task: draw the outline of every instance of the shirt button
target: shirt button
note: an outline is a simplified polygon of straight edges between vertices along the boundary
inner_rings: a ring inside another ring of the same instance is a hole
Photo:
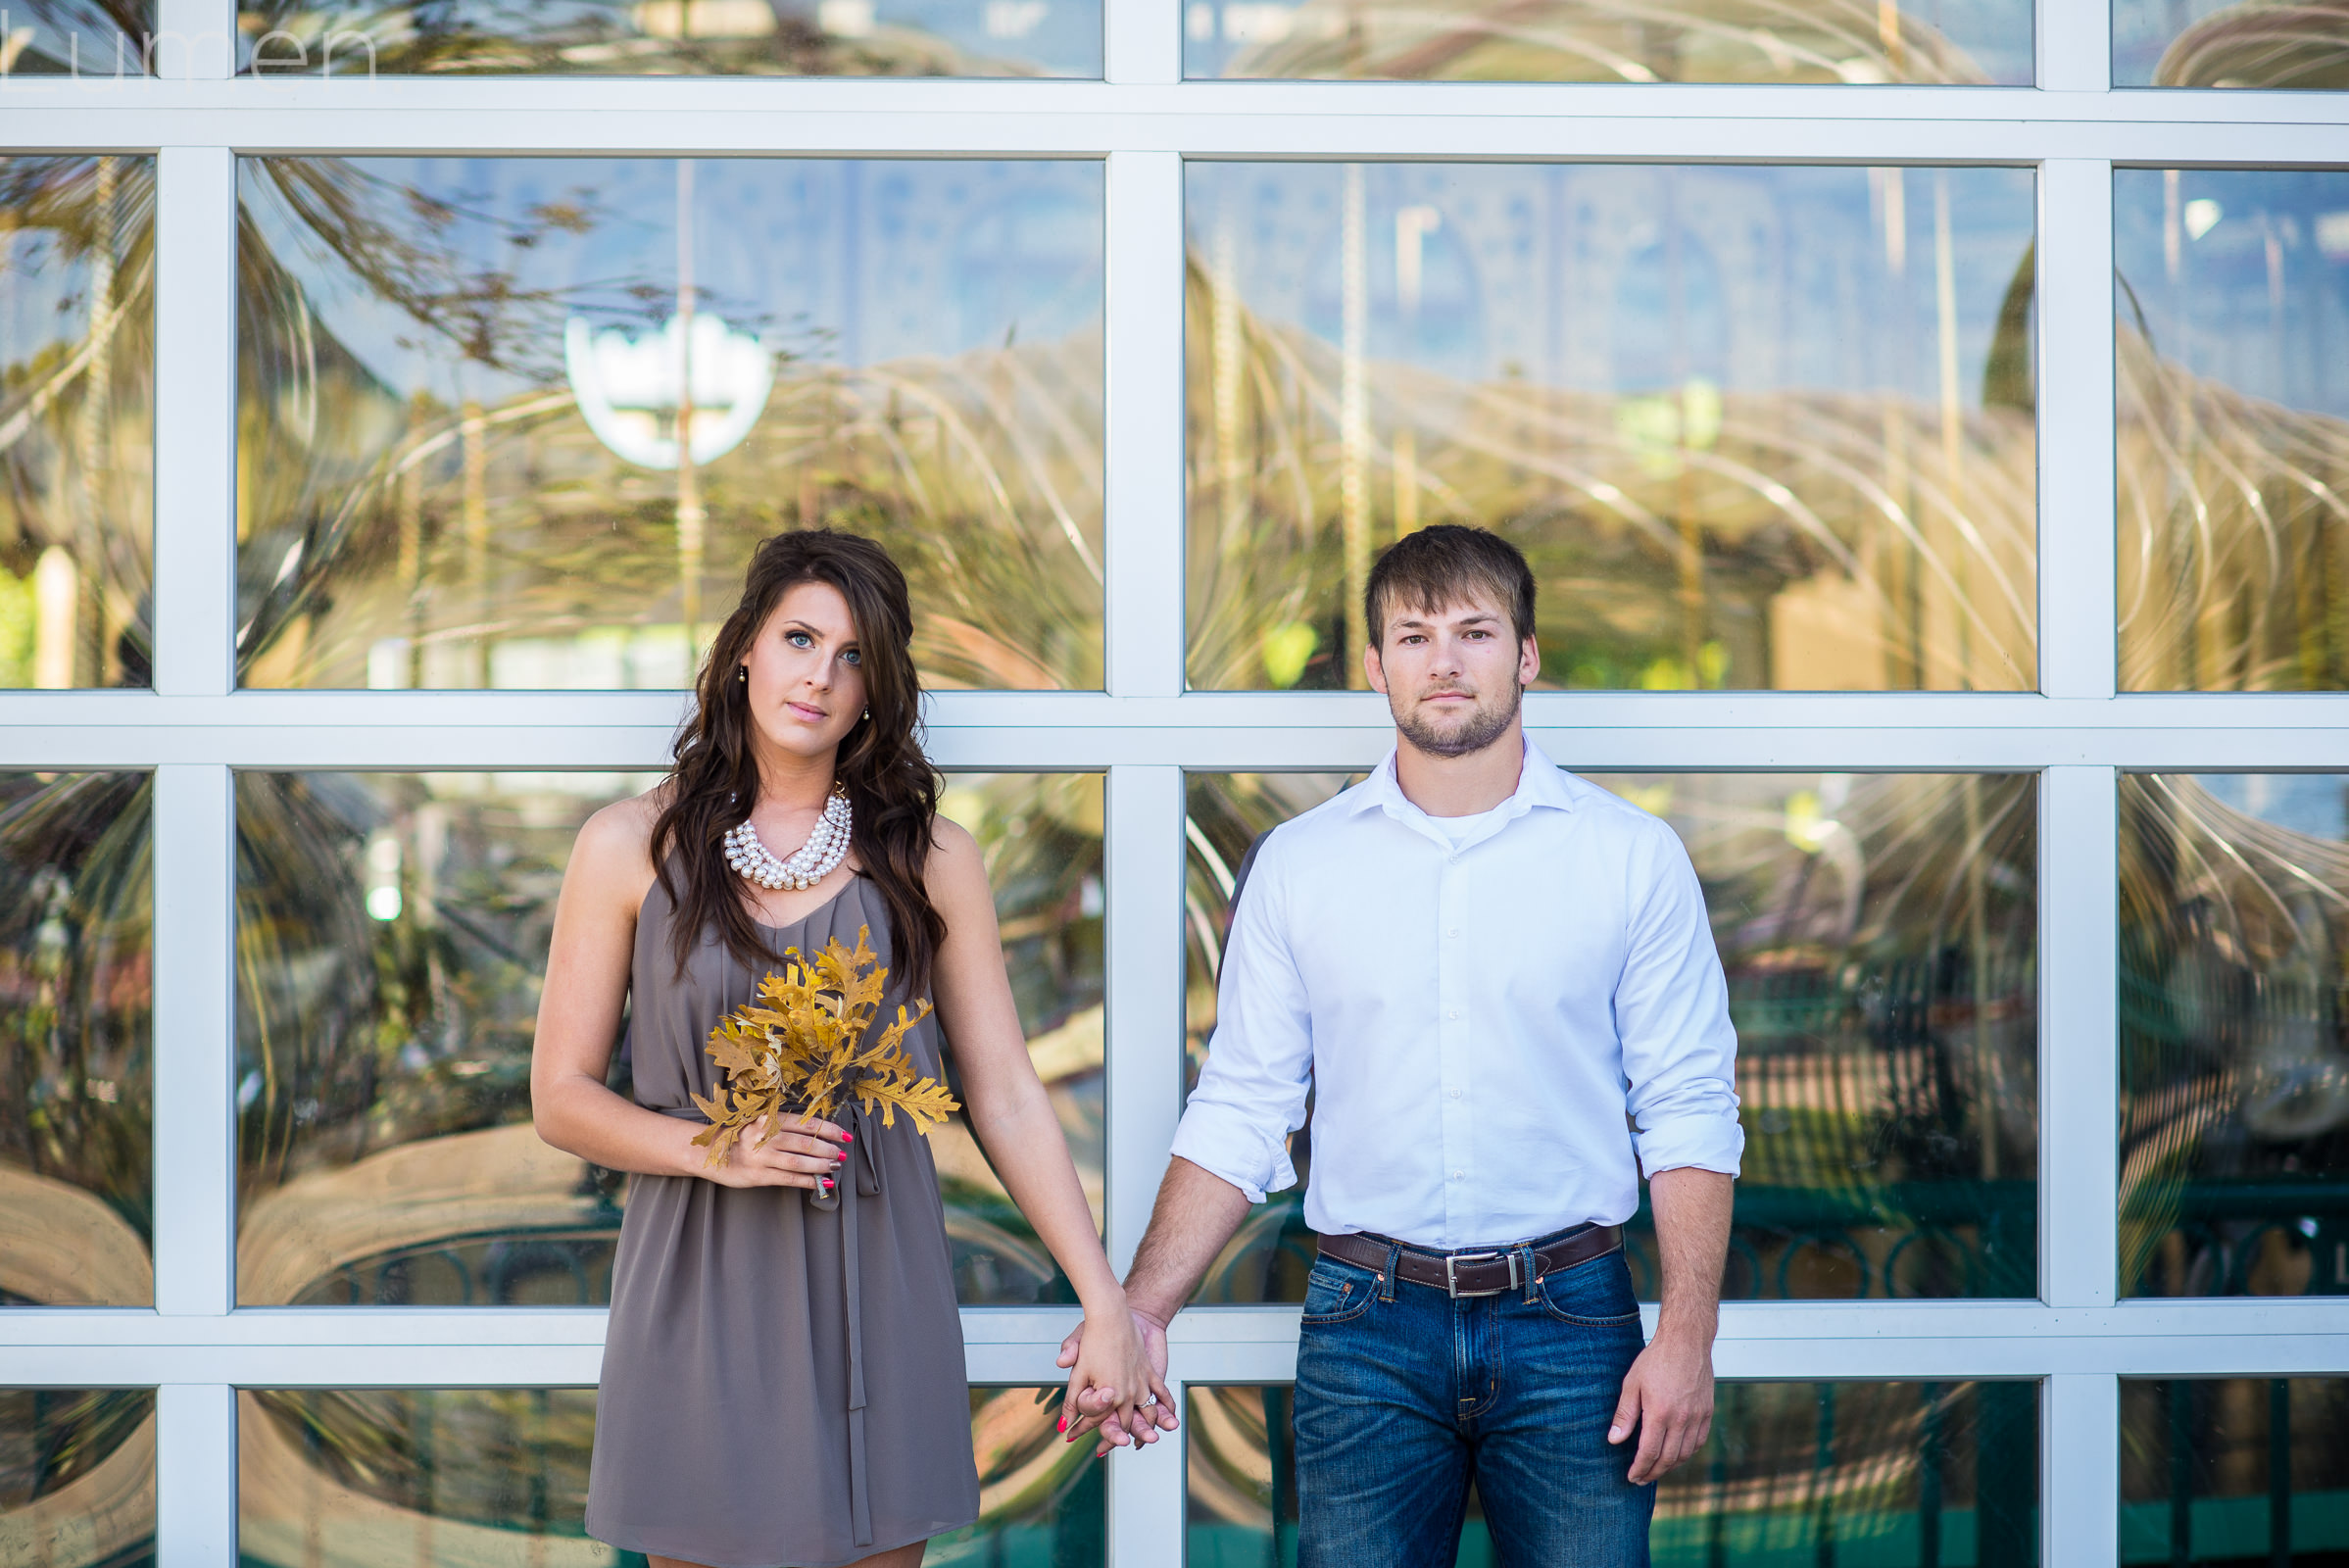
[[[1446,1015],[1448,1019],[1457,1021],[1459,1014],[1457,1009],[1447,1011]]]
[[[1448,1098],[1456,1101],[1462,1097],[1462,1091],[1456,1087],[1448,1091]]]
[[[1453,927],[1448,929],[1447,936],[1453,938],[1457,938],[1460,934],[1459,928]]]
[[[1451,1173],[1451,1178],[1454,1182],[1464,1180],[1464,1172],[1456,1170]]]

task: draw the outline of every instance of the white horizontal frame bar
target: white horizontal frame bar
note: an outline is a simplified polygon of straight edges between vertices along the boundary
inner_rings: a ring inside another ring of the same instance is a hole
[[[0,145],[16,151],[146,149],[222,143],[247,154],[416,154],[482,156],[876,156],[1102,157],[1113,151],[1156,151],[1216,158],[1297,157],[1364,159],[2016,164],[2065,157],[2157,164],[2349,164],[2349,130],[2334,105],[2290,105],[2274,119],[2051,119],[2034,97],[1973,115],[1768,114],[1689,101],[1686,113],[1572,112],[1575,88],[1544,88],[1542,107],[1494,102],[1479,114],[1456,102],[1447,113],[1382,89],[1298,112],[1269,111],[1269,99],[1234,109],[1212,105],[1194,88],[1019,88],[1071,95],[1051,108],[1006,99],[1000,108],[948,109],[928,83],[900,100],[850,98],[836,107],[712,109],[704,84],[694,97],[639,104],[608,84],[611,103],[538,107],[527,96],[378,109],[358,97],[307,110],[218,101],[149,108],[131,88],[111,99],[0,100]]]

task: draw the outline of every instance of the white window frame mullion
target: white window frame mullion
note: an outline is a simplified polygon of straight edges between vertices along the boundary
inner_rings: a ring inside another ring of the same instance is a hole
[[[2117,430],[2113,283],[2112,165],[2107,159],[2048,159],[2040,169],[2035,308],[2040,541],[2040,688],[2047,696],[2070,702],[2107,702],[2115,696],[2117,667]]]
[[[2120,1494],[2118,1378],[2110,1373],[2057,1373],[2041,1383],[2041,1563],[2052,1565],[2118,1564]]]
[[[2051,1307],[2095,1310],[2115,1306],[2118,1281],[2118,834],[2117,771],[2111,767],[2066,765],[2047,768],[2041,781],[2040,956],[2040,1269],[2042,1298]]]
[[[156,0],[155,74],[174,79],[224,79],[233,75],[236,32],[236,0]]]
[[[157,1568],[233,1568],[237,1561],[238,1497],[235,1390],[226,1384],[165,1383],[158,1391]]]
[[[2103,93],[2110,90],[2112,50],[2111,0],[2037,0],[2037,84],[2041,89],[2071,93]]]
[[[1171,85],[1181,80],[1180,8],[1169,0],[1103,0],[1103,64],[1105,80],[1117,85]]]
[[[165,146],[157,162],[154,570],[155,585],[154,686],[159,696],[220,697],[233,690],[234,575],[235,299],[235,158],[228,148],[216,146]]]
[[[1105,516],[1104,666],[1107,690],[1117,697],[1175,697],[1184,687],[1184,271],[1183,167],[1179,154],[1160,151],[1111,152],[1106,159],[1104,509]]]

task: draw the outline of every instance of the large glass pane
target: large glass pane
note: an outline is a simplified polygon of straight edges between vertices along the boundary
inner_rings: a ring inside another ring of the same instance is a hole
[[[157,1527],[155,1396],[152,1390],[0,1389],[0,1562],[41,1568],[154,1568]]]
[[[1102,70],[1101,0],[447,0],[427,5],[372,2],[320,9],[306,0],[238,0],[238,72],[249,74],[724,74],[814,76],[1100,77]]]
[[[1795,6],[1769,0],[1710,0],[1652,5],[1627,0],[1543,0],[1502,7],[1385,0],[1302,0],[1299,4],[1222,0],[1186,0],[1185,72],[1190,77],[1791,83],[2031,83],[2033,78],[2033,15],[2031,0],[1949,0],[1904,8],[1894,0],[1818,0]]]
[[[12,24],[0,35],[0,80],[11,75],[71,75],[84,78],[131,76],[149,74],[183,74],[184,38],[156,39],[156,0],[13,0],[8,9]]]
[[[652,785],[651,775],[546,773],[244,773],[237,778],[238,1101],[240,1133],[239,1299],[246,1304],[605,1304],[626,1182],[543,1144],[530,1124],[527,1073],[556,896],[576,828],[600,807]],[[956,775],[946,808],[978,837],[994,877],[1006,960],[1032,1048],[1100,1219],[1102,1161],[1101,781],[1099,775]],[[959,1119],[933,1134],[960,1297],[968,1305],[1074,1299]],[[626,1093],[629,1065],[618,1055],[612,1082]]]
[[[2339,6],[2324,0],[2113,0],[2113,79],[2115,86],[2295,89],[2349,89],[2349,30]]]
[[[2349,686],[2349,171],[2119,170],[2114,176],[2118,324],[2120,673],[2125,690],[2339,690]]]
[[[147,686],[152,646],[153,158],[117,155],[0,157],[0,687]],[[0,56],[44,33],[39,26],[15,32],[0,24]]]
[[[2349,1295],[2349,1063],[2341,1045],[2349,1011],[2349,774],[2125,775],[2121,781],[2122,1277],[2125,1295]]]
[[[1649,1550],[1657,1568],[1776,1568],[1841,1563],[1883,1568],[2024,1568],[2037,1562],[2037,1390],[2030,1383],[1726,1383],[1720,1386],[1712,1435],[1705,1448],[1659,1483]],[[1187,1568],[1295,1568],[1297,1518],[1292,1391],[1286,1386],[1191,1386],[1187,1392]],[[1499,1559],[1473,1489],[1457,1560],[1461,1568],[1489,1568]]]
[[[1542,683],[1550,687],[2027,690],[2036,685],[2031,173],[2018,170],[1525,165],[1189,164],[1189,679],[1198,688],[1362,687],[1360,589],[1381,547],[1429,522],[1494,527],[1526,550],[1541,581]]]
[[[2123,1563],[2287,1565],[2291,1568],[2328,1568],[2349,1559],[2349,1381],[2333,1378],[2183,1380],[2123,1379],[2121,1383],[2121,1559]]]
[[[1590,780],[1666,818],[1686,842],[1706,895],[1739,1038],[1738,1091],[1747,1145],[1724,1292],[1728,1298],[2028,1297],[2035,1292],[2036,1190],[2035,787],[2029,775],[1590,774]],[[1254,835],[1332,795],[1346,780],[1327,774],[1197,775],[1191,777],[1186,1088],[1195,1081],[1214,1020],[1213,978],[1228,922],[1230,879]],[[1272,1196],[1241,1231],[1202,1284],[1200,1300],[1301,1300],[1313,1242],[1300,1217],[1302,1187]],[[1631,1258],[1640,1295],[1653,1299],[1658,1281],[1645,1200],[1632,1226]]]
[[[375,1389],[239,1392],[239,1559],[248,1568],[349,1568],[387,1563],[448,1563],[479,1568],[640,1568],[644,1560],[585,1536],[584,1509],[597,1396],[593,1389]],[[1058,1389],[974,1388],[970,1407],[982,1488],[980,1521],[931,1544],[926,1562],[1070,1568],[1103,1561],[1101,1466],[1091,1461],[1091,1446],[1062,1444],[1054,1430]]]
[[[0,773],[0,1305],[152,1305],[153,917],[150,777],[144,773]]]
[[[1101,668],[1102,172],[1099,162],[570,159],[247,159],[240,165],[239,679],[246,686],[577,688],[680,687],[735,599],[752,547],[778,530],[832,524],[884,541],[912,582],[917,661],[933,686],[1098,687]]]

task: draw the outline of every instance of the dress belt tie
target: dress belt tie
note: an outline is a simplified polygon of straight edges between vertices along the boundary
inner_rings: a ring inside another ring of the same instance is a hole
[[[815,1191],[802,1190],[808,1217],[836,1208],[839,1216],[847,1344],[847,1385],[848,1464],[855,1545],[870,1545],[873,1538],[866,1474],[865,1391],[862,1368],[861,1295],[858,1198],[880,1196],[883,1186],[875,1150],[872,1121],[858,1104],[853,1104],[836,1119],[853,1135],[850,1163],[833,1199],[823,1200]],[[687,1107],[649,1107],[674,1118],[708,1123],[699,1108]]]

